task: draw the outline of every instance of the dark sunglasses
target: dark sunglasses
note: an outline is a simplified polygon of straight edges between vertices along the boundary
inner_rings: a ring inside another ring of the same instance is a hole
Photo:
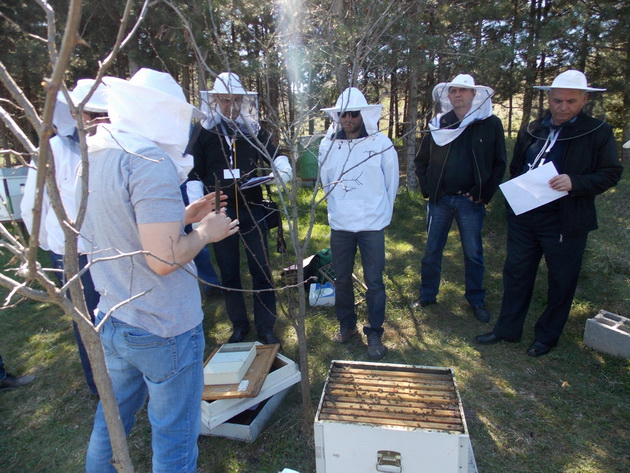
[[[341,113],[342,112],[338,112],[338,114],[340,118],[344,118],[348,115],[350,115],[351,118],[356,118],[360,116],[361,112],[359,111],[348,111]]]

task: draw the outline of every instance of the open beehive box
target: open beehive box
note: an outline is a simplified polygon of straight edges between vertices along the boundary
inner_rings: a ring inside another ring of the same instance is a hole
[[[214,352],[204,366],[204,385],[220,385],[238,383],[241,381],[252,363],[256,355],[256,348],[254,343],[248,342],[243,343],[230,343],[222,345],[219,349]]]
[[[460,398],[452,369],[448,368],[347,361],[333,361],[324,388],[314,423],[317,473],[376,472],[453,473],[476,472],[469,436]]]

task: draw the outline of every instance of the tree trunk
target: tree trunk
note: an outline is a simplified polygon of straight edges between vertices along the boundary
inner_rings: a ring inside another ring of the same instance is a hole
[[[538,4],[538,0],[530,0],[529,23],[527,33],[529,37],[528,42],[528,47],[525,58],[526,62],[526,67],[524,72],[523,111],[522,119],[520,127],[521,130],[525,128],[530,120],[534,95],[534,87],[536,79],[536,74],[538,31],[540,24],[540,8]]]
[[[414,161],[416,153],[416,139],[418,100],[418,54],[413,54],[409,69],[408,92],[404,130],[404,141],[403,156],[405,156],[405,163],[408,189],[418,189],[418,184],[415,172],[415,166]]]
[[[625,76],[623,98],[624,122],[623,143],[626,143],[630,138],[630,40],[626,37],[625,50],[626,61],[624,62],[625,66]],[[630,149],[623,149],[622,156],[626,161],[630,159]]]

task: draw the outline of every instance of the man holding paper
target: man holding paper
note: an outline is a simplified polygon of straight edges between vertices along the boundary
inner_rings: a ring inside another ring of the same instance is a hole
[[[546,307],[535,326],[535,339],[526,352],[529,356],[536,357],[546,354],[556,345],[567,321],[577,285],[582,259],[586,245],[588,232],[597,228],[595,196],[616,185],[622,174],[622,166],[617,156],[617,149],[611,126],[581,112],[588,99],[588,93],[606,90],[588,87],[585,75],[581,71],[569,70],[558,75],[549,87],[535,87],[547,91],[549,109],[542,119],[535,120],[519,132],[510,168],[511,178],[516,178],[550,163],[556,168],[548,182],[549,189],[566,194],[521,214],[509,208],[507,252],[503,273],[504,292],[500,316],[491,332],[475,337],[479,344],[492,344],[504,340],[510,342],[519,342],[531,300],[540,259],[544,256],[548,269],[548,290]]]
[[[281,342],[274,333],[276,317],[276,301],[274,292],[267,245],[267,230],[263,205],[262,183],[273,180],[273,176],[259,176],[264,170],[267,175],[273,167],[277,181],[290,178],[290,166],[286,156],[277,156],[277,147],[272,143],[270,135],[258,123],[257,93],[245,90],[238,75],[231,72],[223,72],[217,76],[213,89],[202,93],[202,109],[209,117],[195,127],[192,149],[194,164],[187,183],[187,191],[191,201],[214,190],[217,185],[227,197],[227,215],[240,221],[240,232],[213,245],[224,288],[224,298],[227,314],[234,328],[228,343],[241,343],[251,327],[243,294],[240,266],[240,247],[242,242],[247,258],[254,291],[253,302],[254,321],[258,337],[264,344],[273,344]]]

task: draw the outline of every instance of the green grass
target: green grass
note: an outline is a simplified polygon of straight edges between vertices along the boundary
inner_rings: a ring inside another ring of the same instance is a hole
[[[479,470],[484,473],[620,473],[630,471],[630,408],[630,362],[588,350],[582,343],[585,321],[602,309],[630,316],[629,212],[627,203],[630,192],[627,178],[613,191],[599,198],[600,230],[592,233],[572,314],[557,349],[537,360],[524,355],[537,317],[545,303],[545,275],[542,267],[522,343],[478,347],[471,339],[492,326],[475,321],[464,300],[462,256],[456,230],[451,233],[445,257],[439,305],[413,312],[407,305],[417,296],[420,263],[425,241],[425,202],[418,194],[400,190],[393,222],[387,232],[387,317],[384,342],[390,349],[383,362],[454,367]],[[36,372],[39,380],[25,388],[0,393],[0,470],[9,473],[63,473],[83,471],[83,460],[96,404],[85,386],[69,320],[54,306],[27,301],[0,313],[0,349],[9,370],[17,374]],[[215,437],[200,437],[199,471],[206,473],[276,473],[286,467],[305,473],[315,472],[312,430],[301,430],[302,407],[298,387],[294,387],[260,436],[252,445]],[[307,324],[313,410],[317,405],[331,360],[368,360],[364,340],[341,346],[331,342],[338,327],[331,308],[308,309]],[[489,208],[485,231],[487,305],[496,318],[501,302],[501,273],[505,250],[504,207],[499,194]],[[204,302],[207,351],[226,341],[230,329],[221,299]],[[131,455],[138,472],[150,471],[150,433],[145,412],[141,413],[130,440]],[[277,323],[287,357],[297,360],[297,339],[289,321],[284,317]],[[324,208],[317,210],[317,224],[310,250],[314,251],[329,246]],[[273,254],[273,265],[279,288],[281,268],[292,262],[290,256]],[[295,303],[295,289],[280,292],[279,301]],[[358,307],[360,321],[365,319],[365,306]],[[307,201],[307,188],[300,193],[302,202]]]

